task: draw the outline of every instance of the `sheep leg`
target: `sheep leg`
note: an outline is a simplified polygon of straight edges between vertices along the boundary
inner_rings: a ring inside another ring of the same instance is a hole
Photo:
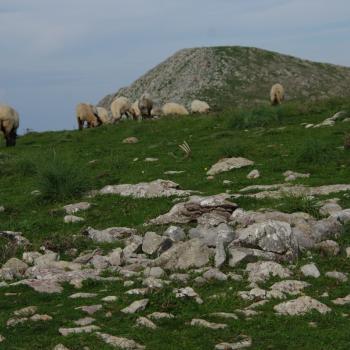
[[[84,122],[79,118],[77,118],[78,124],[78,126],[79,130],[83,130]]]

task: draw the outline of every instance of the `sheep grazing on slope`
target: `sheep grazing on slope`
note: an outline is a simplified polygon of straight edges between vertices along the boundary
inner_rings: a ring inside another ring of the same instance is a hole
[[[9,106],[5,105],[0,105],[0,129],[3,133],[5,137],[7,147],[16,145],[17,131],[17,130],[19,126],[19,115],[16,110]]]
[[[85,122],[86,122],[88,128],[95,127],[99,126],[102,123],[100,119],[97,114],[95,107],[93,105],[84,103],[79,103],[76,108],[76,114],[79,130],[82,130],[84,126]]]
[[[280,84],[274,84],[271,89],[270,93],[270,97],[271,105],[277,105],[281,104],[284,99],[284,89],[282,85]]]
[[[98,117],[102,123],[103,124],[109,124],[110,122],[109,114],[107,110],[105,108],[101,107],[96,107],[96,113]]]
[[[131,105],[130,109],[130,113],[132,116],[134,120],[136,120],[140,118],[141,118],[141,112],[139,108],[139,101],[137,100]]]
[[[167,103],[162,107],[162,111],[163,115],[188,115],[189,113],[185,107],[177,103],[176,103],[170,102],[172,103]]]
[[[154,117],[159,117],[163,115],[163,113],[162,108],[158,107],[153,107],[151,111],[151,116]]]
[[[206,102],[198,100],[193,100],[191,104],[191,113],[208,113],[210,109],[210,106]]]
[[[139,109],[142,117],[145,118],[150,118],[151,116],[151,111],[153,107],[153,102],[149,94],[148,93],[144,93],[141,97],[138,104]]]
[[[131,105],[130,100],[125,97],[118,97],[112,102],[110,107],[112,115],[112,123],[115,123],[122,118],[123,115],[129,116]]]

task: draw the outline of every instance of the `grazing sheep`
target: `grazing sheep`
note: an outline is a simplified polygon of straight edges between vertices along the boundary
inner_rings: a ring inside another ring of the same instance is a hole
[[[141,112],[138,105],[139,105],[139,101],[137,99],[131,106],[130,110],[130,114],[131,114],[134,120],[136,120],[140,118],[141,118]]]
[[[144,93],[141,97],[138,104],[139,109],[142,117],[149,118],[151,117],[151,111],[153,107],[153,102],[149,94],[148,93]]]
[[[271,89],[270,93],[270,97],[271,105],[277,105],[281,104],[284,99],[284,89],[282,85],[280,84],[274,84]]]
[[[108,124],[110,123],[110,119],[108,111],[105,108],[101,107],[96,107],[96,113],[98,117],[102,123],[103,124]]]
[[[12,107],[5,105],[0,105],[0,131],[2,131],[5,137],[6,141],[6,145],[7,147],[16,145],[17,131],[17,130],[19,126],[19,116],[17,112]]]
[[[84,126],[85,122],[86,122],[88,128],[94,127],[98,127],[102,122],[98,116],[94,106],[90,104],[83,103],[79,103],[76,108],[76,114],[79,130],[82,130]]]
[[[188,115],[189,113],[185,107],[177,103],[176,103],[170,102],[172,103],[167,103],[162,107],[162,111],[163,115]]]
[[[112,123],[115,123],[122,118],[123,114],[129,116],[131,105],[131,104],[128,98],[124,97],[117,97],[112,103],[110,107],[112,115]]]
[[[210,106],[206,102],[198,100],[193,100],[191,104],[191,113],[208,113],[210,109]]]
[[[151,111],[151,116],[154,117],[159,117],[163,115],[163,113],[162,108],[158,107],[153,107]]]

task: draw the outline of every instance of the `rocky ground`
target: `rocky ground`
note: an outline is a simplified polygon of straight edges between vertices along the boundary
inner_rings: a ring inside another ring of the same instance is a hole
[[[181,127],[179,139],[189,138],[193,154],[188,158],[174,152],[170,154],[173,144],[166,144],[175,136],[172,125],[165,134],[163,121],[150,122],[143,125],[125,124],[125,128],[90,130],[85,134],[71,134],[82,146],[72,147],[65,135],[48,135],[51,142],[56,142],[59,150],[75,150],[69,155],[89,168],[82,168],[95,179],[94,186],[82,194],[50,201],[42,195],[45,189],[33,176],[27,184],[19,174],[4,175],[6,201],[1,202],[0,255],[0,347],[6,349],[203,349],[347,349],[350,342],[349,332],[350,211],[347,152],[344,148],[340,149],[340,131],[348,125],[340,121],[318,128],[305,128],[305,123],[317,125],[334,113],[316,114],[293,125],[249,129],[227,134],[229,139],[241,137],[247,149],[235,154],[225,152],[217,157],[218,144],[228,128],[220,120],[209,116],[202,119],[166,120]],[[99,172],[114,164],[105,150],[97,155],[95,146],[86,154],[87,142],[109,141],[128,161],[124,163],[122,177],[117,180]],[[307,134],[322,135],[324,144],[333,141],[331,156],[324,162],[307,144],[308,157],[304,160],[296,146]],[[36,147],[26,147],[35,135],[20,139],[18,152],[37,152]],[[207,139],[208,129],[220,132],[220,138]],[[29,165],[22,163],[20,168],[17,158],[17,172],[29,169]],[[138,142],[123,142],[126,138],[136,134]],[[277,143],[295,140],[276,151]],[[297,163],[284,156],[287,152],[297,159]],[[101,140],[91,140],[93,135]]]

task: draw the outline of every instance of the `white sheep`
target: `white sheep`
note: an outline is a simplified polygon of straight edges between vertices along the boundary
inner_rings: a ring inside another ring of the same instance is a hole
[[[132,115],[133,119],[135,119],[136,120],[141,118],[141,112],[139,108],[139,101],[137,100],[131,105],[130,110],[130,114]]]
[[[270,93],[270,100],[272,105],[277,105],[281,104],[284,99],[284,89],[282,85],[278,83],[272,86]]]
[[[177,103],[169,102],[171,103],[167,103],[162,107],[162,111],[163,115],[188,115],[189,113],[186,108],[182,105]]]
[[[115,123],[121,119],[123,115],[129,116],[131,105],[131,104],[128,98],[124,97],[118,97],[111,103],[110,110],[111,108],[112,118],[112,123]]]
[[[191,104],[191,113],[208,113],[210,109],[210,106],[206,102],[199,100],[193,100]]]
[[[96,107],[96,114],[97,114],[99,118],[103,125],[104,124],[108,124],[110,123],[110,119],[108,111],[105,108],[101,107]]]
[[[95,127],[99,126],[102,123],[100,119],[97,114],[95,107],[93,105],[85,103],[79,103],[76,108],[76,116],[78,124],[79,130],[83,129],[85,123],[86,123],[88,128]]]
[[[144,93],[141,97],[138,104],[139,109],[142,117],[148,118],[151,117],[151,111],[153,107],[153,102],[150,95],[148,93]]]
[[[19,115],[16,110],[9,106],[5,105],[0,105],[0,129],[3,133],[5,137],[6,141],[6,145],[7,147],[16,145],[17,131],[17,130],[19,126]]]

